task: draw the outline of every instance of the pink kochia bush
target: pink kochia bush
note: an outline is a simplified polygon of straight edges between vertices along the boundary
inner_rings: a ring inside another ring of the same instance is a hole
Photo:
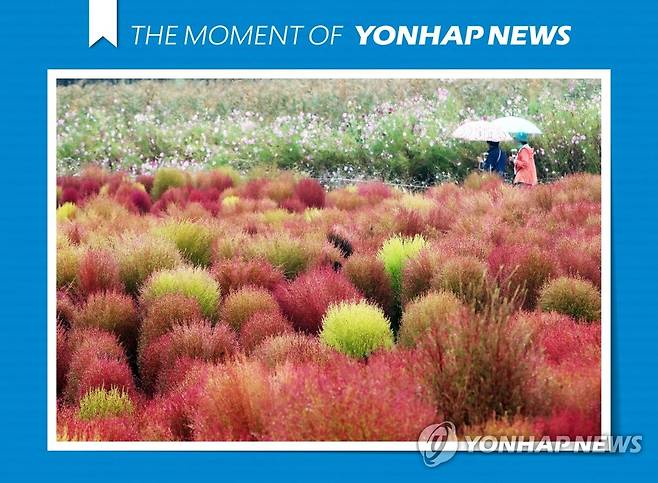
[[[286,284],[279,285],[275,291],[275,296],[284,313],[292,322],[296,329],[312,334],[319,332],[322,323],[322,319],[330,305],[343,301],[356,301],[362,299],[362,295],[346,277],[339,273],[335,272],[329,268],[323,267],[306,273]]]
[[[574,175],[524,191],[491,177],[472,174],[463,184],[445,183],[412,194],[377,181],[331,189],[293,172],[253,171],[245,179],[227,166],[208,171],[165,168],[142,176],[93,168],[57,180],[56,320],[54,330],[56,350],[57,438],[66,441],[264,441],[294,440],[415,441],[426,425],[450,419],[456,426],[459,437],[478,435],[588,436],[601,432],[601,314],[607,314],[601,299],[601,177]]]

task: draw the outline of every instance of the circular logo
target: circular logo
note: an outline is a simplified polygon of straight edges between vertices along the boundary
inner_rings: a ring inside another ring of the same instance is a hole
[[[427,426],[420,434],[417,443],[417,447],[423,459],[424,464],[429,467],[435,467],[442,463],[449,461],[454,455],[456,451],[456,444],[451,444],[457,442],[456,431],[455,425],[449,421],[444,422]]]

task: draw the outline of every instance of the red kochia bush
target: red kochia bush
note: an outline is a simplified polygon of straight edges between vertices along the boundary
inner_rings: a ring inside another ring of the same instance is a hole
[[[240,346],[245,352],[249,353],[253,351],[262,341],[271,336],[280,335],[293,332],[293,328],[290,322],[278,312],[258,312],[251,316],[243,325],[241,329],[239,338]]]
[[[255,348],[251,355],[253,359],[258,360],[267,366],[273,368],[279,365],[287,363],[294,365],[302,363],[307,363],[322,364],[326,362],[335,354],[333,350],[319,341],[317,337],[299,333],[287,333],[285,334],[266,338],[259,346]]]
[[[292,322],[296,329],[311,333],[316,333],[321,329],[322,318],[330,305],[342,301],[357,301],[363,297],[359,292],[345,276],[326,267],[310,271],[299,276],[294,280],[288,283],[279,285],[275,291],[275,296],[284,313]]]
[[[170,331],[152,342],[140,352],[139,363],[143,386],[149,392],[157,387],[164,389],[170,386],[169,380],[178,378],[176,373],[181,367],[175,368],[175,362],[181,358],[186,358],[212,362],[221,362],[232,356],[237,350],[237,341],[234,333],[227,325],[220,323],[212,327],[209,322],[200,320],[196,322],[183,325],[174,326]],[[169,373],[166,372],[173,368],[173,372]]]
[[[282,272],[274,267],[267,261],[259,259],[247,260],[237,258],[233,259],[223,260],[214,265],[212,271],[213,275],[220,285],[221,293],[225,294],[243,287],[248,286],[261,287],[271,291],[280,283],[284,280]]]
[[[115,195],[116,200],[131,211],[135,213],[142,214],[149,212],[152,204],[150,196],[147,192],[130,184],[123,184],[117,188]]]
[[[58,290],[56,297],[56,317],[58,322],[62,324],[65,328],[69,326],[73,318],[76,311],[76,308],[73,302],[67,292],[62,290]]]
[[[166,212],[170,205],[175,205],[182,209],[187,205],[189,192],[190,191],[189,187],[173,187],[166,190],[151,207],[151,213],[156,214],[161,214]]]
[[[251,361],[239,360],[228,364],[209,369],[207,381],[199,398],[192,419],[192,426],[194,430],[194,439],[198,441],[212,441],[257,440],[261,439],[269,413],[271,390],[267,371],[261,363]]]
[[[427,226],[426,217],[421,213],[416,210],[404,208],[401,208],[396,211],[394,222],[394,227],[393,231],[401,235],[411,237],[422,234],[426,229]]]
[[[593,282],[600,290],[601,286],[601,240],[599,236],[588,238],[564,238],[558,241],[555,247],[556,257],[564,274],[573,277],[579,277]]]
[[[245,321],[258,312],[279,312],[279,307],[277,302],[270,292],[265,289],[251,286],[247,286],[228,294],[220,310],[220,319],[238,332]]]
[[[175,368],[182,378],[174,388],[165,394],[158,394],[147,402],[141,416],[141,439],[148,441],[188,441],[192,439],[192,425],[190,417],[202,390],[208,370],[209,364],[201,361],[179,360],[175,366],[184,366],[184,370],[179,367]]]
[[[79,289],[82,295],[86,296],[92,293],[102,291],[121,291],[123,287],[121,282],[119,266],[115,258],[109,251],[97,249],[93,249],[87,251],[82,258],[78,270],[78,275]]]
[[[105,330],[95,327],[83,328],[73,328],[67,332],[67,347],[70,354],[72,355],[79,351],[83,351],[90,347],[94,349],[97,354],[114,358],[121,359],[125,358],[125,353],[123,348],[118,341],[115,335]]]
[[[402,272],[402,286],[401,301],[403,306],[415,298],[424,294],[430,290],[433,277],[438,273],[442,265],[445,261],[446,257],[430,247],[421,251],[417,256],[407,261]]]
[[[201,308],[197,300],[179,293],[170,293],[154,299],[149,305],[141,325],[139,341],[140,348],[143,348],[153,340],[169,331],[173,326],[188,323],[202,319],[202,315]]]
[[[101,387],[108,389],[115,386],[120,390],[126,390],[131,396],[135,394],[134,381],[123,350],[116,339],[111,333],[95,328],[89,329],[76,329],[68,336],[68,345],[71,352],[71,359],[66,380],[65,396],[68,401],[76,403],[90,390]]]
[[[418,389],[417,384],[401,365],[402,359],[374,357],[367,365],[339,356],[323,366],[308,364],[291,367],[274,390],[272,401],[272,416],[266,419],[266,436],[272,440],[345,441],[415,441],[423,428],[436,420],[436,409]]]
[[[285,199],[280,202],[280,207],[294,213],[301,213],[306,209],[306,205],[297,197],[293,196]]]
[[[225,190],[234,186],[234,180],[228,173],[223,171],[220,169],[213,170],[197,173],[196,178],[196,183],[199,188],[206,189],[211,188],[220,193]]]
[[[357,193],[361,196],[367,198],[370,203],[377,203],[393,195],[393,190],[389,186],[382,182],[368,182],[366,183],[362,183],[357,186]]]
[[[346,276],[365,297],[368,300],[379,305],[390,319],[394,314],[395,301],[391,284],[391,280],[386,271],[382,261],[376,256],[369,255],[353,254],[345,263],[343,270]]]
[[[577,437],[600,436],[601,432],[600,407],[593,410],[580,410],[576,408],[559,409],[554,411],[549,417],[543,418],[538,418],[535,422],[535,429],[536,433],[542,436],[547,436],[554,440],[561,436],[566,436],[572,439],[576,439]]]
[[[56,376],[57,394],[60,395],[64,388],[70,362],[70,353],[67,346],[67,335],[62,325],[58,322],[56,330]]]
[[[147,193],[150,193],[151,190],[153,185],[154,180],[154,176],[145,174],[143,174],[136,177],[136,182],[137,182],[143,185]]]
[[[535,246],[521,245],[501,245],[493,249],[488,257],[489,273],[496,278],[504,291],[510,295],[517,291],[522,292],[524,299],[523,308],[532,310],[536,305],[539,292],[547,280],[556,273],[556,263],[550,253]]]
[[[323,208],[325,203],[325,190],[317,181],[308,178],[304,178],[297,183],[294,190],[295,196],[306,207]]]
[[[550,365],[566,365],[577,370],[584,367],[591,367],[600,364],[601,356],[601,327],[597,324],[582,324],[568,316],[553,312],[537,312],[533,313],[520,313],[517,317],[521,319],[526,319],[529,324],[534,327],[536,344],[543,348],[545,359]]]
[[[242,197],[253,199],[259,199],[263,197],[265,189],[269,183],[268,179],[262,178],[252,179],[246,182],[241,188],[239,194]]]
[[[72,359],[71,367],[67,384],[67,389],[68,399],[75,402],[79,401],[86,393],[93,389],[100,388],[109,389],[116,386],[119,390],[125,391],[133,395],[136,394],[131,371],[127,363],[122,361],[92,356],[88,354],[81,353]],[[82,370],[80,366],[82,359],[87,362],[86,367]]]
[[[80,181],[79,191],[82,198],[87,198],[98,193],[102,187],[102,183],[100,179],[95,179],[83,176]]]
[[[445,232],[449,230],[456,218],[456,213],[441,205],[437,205],[430,210],[425,220],[428,226],[439,232]]]
[[[78,204],[80,200],[80,196],[77,188],[69,186],[62,189],[61,194],[59,198],[59,204],[61,205],[68,202]]]
[[[215,217],[218,213],[220,208],[219,203],[220,192],[214,188],[210,188],[206,189],[193,189],[189,192],[188,203],[198,203]]]
[[[126,349],[130,355],[135,352],[139,322],[135,305],[131,297],[121,293],[113,292],[97,292],[90,295],[73,320],[73,327],[94,327],[106,330],[115,334]]]

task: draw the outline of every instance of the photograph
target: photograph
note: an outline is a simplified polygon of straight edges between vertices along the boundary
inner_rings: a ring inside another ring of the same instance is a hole
[[[54,447],[104,449],[104,443],[123,442],[119,449],[373,450],[412,451],[442,430],[457,447],[484,436],[556,441],[560,438],[596,440],[611,433],[609,76],[598,71],[461,71],[312,71],[288,71],[237,75],[219,70],[190,75],[188,71],[121,73],[59,70],[49,75],[49,264],[48,365],[48,423]]]
[[[503,5],[484,0],[403,2],[334,0],[327,4],[299,0],[220,2],[213,0],[78,0],[0,2],[0,46],[6,73],[0,77],[3,184],[0,286],[2,331],[0,406],[6,422],[0,458],[0,483],[163,483],[199,480],[245,483],[524,481],[655,481],[658,431],[656,374],[658,266],[658,190],[652,184],[656,153],[657,4],[632,0],[601,9],[564,0]]]

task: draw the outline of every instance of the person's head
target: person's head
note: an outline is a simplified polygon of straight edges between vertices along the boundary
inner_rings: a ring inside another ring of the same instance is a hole
[[[490,149],[493,148],[495,148],[499,146],[499,142],[493,141],[486,141]]]
[[[516,142],[520,144],[527,144],[528,140],[528,134],[524,132],[516,132],[518,133],[514,133],[513,137]]]

